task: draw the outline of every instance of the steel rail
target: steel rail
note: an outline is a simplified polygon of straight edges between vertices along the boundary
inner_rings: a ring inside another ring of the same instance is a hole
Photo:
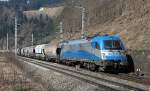
[[[98,85],[96,86],[108,88],[112,90],[113,91],[119,90],[120,91],[131,91],[129,90],[136,91],[145,91],[145,89],[146,89],[148,88],[143,89],[143,88],[134,87],[129,85],[118,83],[120,82],[115,82],[108,79],[104,79],[105,76],[102,77],[104,78],[102,78],[95,76],[84,73],[82,73],[76,70],[71,70],[66,68],[60,67],[53,65],[50,64],[42,61],[34,60],[36,59],[25,58],[21,57],[21,59],[24,59],[22,60],[28,62],[44,67],[58,72],[74,77],[78,79],[83,80],[91,84]]]

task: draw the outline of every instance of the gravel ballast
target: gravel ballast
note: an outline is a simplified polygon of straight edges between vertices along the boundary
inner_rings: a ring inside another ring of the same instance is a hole
[[[42,85],[46,86],[44,87],[51,91],[102,91],[105,89],[100,89],[100,88],[94,85],[92,85],[90,84],[79,80],[66,75],[62,74],[46,68],[41,67],[37,65],[25,62],[23,62],[25,70],[27,71],[30,76],[32,76],[32,78],[38,82],[42,83]]]

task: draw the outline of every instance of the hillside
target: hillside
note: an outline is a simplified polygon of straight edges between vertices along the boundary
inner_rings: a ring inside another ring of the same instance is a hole
[[[26,14],[27,18],[38,17],[42,14],[43,16],[47,16],[53,18],[57,18],[59,15],[60,17],[60,15],[62,12],[64,8],[63,6],[58,6],[60,7],[54,7],[50,8],[46,7],[42,7],[38,10],[34,10],[26,11],[23,12],[25,16]]]
[[[19,40],[20,47],[23,46],[30,46],[32,43],[32,32],[34,36],[34,43],[35,45],[45,43],[47,43],[52,40],[53,37],[55,37],[57,30],[58,21],[60,16],[63,11],[64,7],[63,6],[59,6],[57,7],[41,7],[40,9],[36,10],[31,10],[25,11],[24,10],[23,15],[26,17],[24,22],[22,26],[22,30],[19,33],[20,36],[22,36]]]
[[[86,24],[87,28],[86,33],[87,35],[100,34],[118,34],[121,36],[125,43],[127,47],[131,49],[146,50],[150,50],[149,45],[150,47],[150,38],[149,40],[150,32],[149,26],[150,22],[150,17],[149,19],[150,13],[150,1],[148,0],[102,0],[95,0],[94,2],[90,0],[81,0],[83,1],[78,0],[73,2],[75,3],[74,4],[70,4],[69,2],[68,6],[75,6],[80,5],[84,7],[86,7]],[[79,38],[80,33],[79,30],[81,30],[81,15],[77,13],[81,13],[79,12],[81,11],[75,8],[66,8],[66,12],[63,17],[65,17],[64,20],[65,24],[65,28],[64,30],[75,33],[76,34],[70,35],[66,35],[66,38]],[[66,26],[66,25],[70,25],[71,26]],[[76,31],[78,32],[73,32]]]
[[[5,12],[0,16],[2,17],[0,20],[2,22],[6,20],[11,25],[6,26],[4,25],[1,29],[1,40],[0,40],[2,44],[5,43],[6,32],[2,30],[9,30],[4,28],[7,27],[11,29],[11,34],[14,34],[13,19],[13,18],[16,13],[14,10],[16,6],[20,7],[24,12],[19,11],[19,18],[20,16],[19,23],[22,25],[20,31],[19,31],[22,37],[19,41],[25,40],[23,41],[25,42],[26,40],[26,43],[22,43],[20,44],[25,44],[29,42],[30,40],[31,42],[31,33],[33,32],[37,34],[35,41],[40,41],[39,39],[43,38],[44,39],[49,36],[54,35],[56,28],[57,24],[58,26],[58,21],[62,20],[64,23],[64,33],[65,39],[75,39],[80,37],[81,23],[81,10],[75,7],[76,6],[81,6],[86,8],[86,35],[90,36],[94,34],[117,34],[121,36],[125,43],[127,47],[127,48],[139,50],[150,50],[149,45],[150,47],[150,43],[149,34],[150,36],[149,26],[150,18],[149,20],[150,10],[150,1],[148,0],[95,0],[94,2],[91,0],[63,0],[65,1],[65,5],[64,6],[54,5],[49,5],[47,4],[52,2],[45,3],[48,1],[43,2],[39,0],[36,2],[32,1],[29,6],[20,2],[18,4],[12,3],[16,0],[12,0],[11,3],[5,5],[5,8],[1,8],[3,11],[6,10],[9,12]],[[9,14],[11,9],[14,11],[11,13],[13,14]],[[45,7],[39,7],[43,5],[47,6]],[[37,4],[41,2],[42,2],[39,6]],[[27,34],[28,37],[23,36]],[[21,3],[22,6],[18,6]],[[38,6],[38,9],[34,7]],[[40,32],[44,33],[42,34],[38,33]],[[27,7],[30,8],[30,9],[27,9]],[[31,7],[32,5],[32,9],[31,11]],[[9,11],[10,6],[11,8]],[[24,0],[25,3],[26,0]]]
[[[132,0],[132,3],[130,0],[126,0],[123,5],[122,7],[124,7],[121,11],[122,11],[119,16],[118,14],[117,17],[112,18],[104,23],[97,25],[93,28],[93,27],[89,29],[89,34],[92,34],[92,31],[96,31],[95,33],[97,32],[111,34],[119,34],[125,42],[128,48],[132,49],[141,50],[150,50],[149,45],[150,47],[150,38],[149,40],[150,32],[150,26],[149,28],[150,20],[150,2],[142,0]],[[119,13],[120,11],[118,10],[119,11],[115,13]],[[117,11],[116,9],[115,11]]]
[[[0,9],[1,13],[0,18],[0,49],[6,49],[6,35],[8,32],[9,36],[9,49],[13,49],[14,47],[14,33],[15,29],[14,27],[14,23],[15,15],[18,19],[18,35],[19,33],[18,40],[18,47],[27,46],[31,45],[31,33],[34,33],[34,36],[35,44],[44,43],[41,41],[42,42],[38,42],[36,41],[40,41],[40,39],[48,36],[49,35],[54,35],[53,29],[54,31],[55,29],[55,24],[52,20],[50,16],[47,16],[50,14],[41,15],[41,14],[37,17],[33,16],[31,19],[27,18],[25,14],[22,12],[27,11],[36,11],[41,7],[57,6],[58,5],[64,2],[63,1],[63,0],[27,0],[9,0],[8,2],[4,1],[0,1]],[[42,34],[39,34],[39,32],[42,32]],[[53,15],[55,15],[56,11]],[[45,9],[44,10],[45,12]]]
[[[75,39],[80,37],[81,23],[81,10],[75,7],[76,6],[81,6],[86,8],[86,35],[89,36],[96,34],[117,34],[121,36],[125,43],[127,48],[134,50],[150,50],[149,45],[150,47],[150,42],[149,35],[150,37],[149,25],[150,5],[150,1],[148,0],[99,0],[95,0],[94,2],[90,0],[72,0],[74,1],[65,0],[66,4],[65,6],[54,7],[48,8],[41,8],[38,10],[25,11],[24,14],[28,17],[40,17],[41,14],[45,16],[47,15],[52,18],[57,17],[57,21],[62,20],[64,23],[64,32],[65,40],[71,39]]]

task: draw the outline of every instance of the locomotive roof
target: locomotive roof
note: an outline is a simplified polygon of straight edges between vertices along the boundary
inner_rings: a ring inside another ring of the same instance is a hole
[[[76,40],[72,40],[65,42],[61,43],[65,45],[66,44],[75,44],[82,43],[86,43],[90,42],[86,39],[80,39]]]
[[[120,40],[120,36],[116,35],[106,35],[102,36],[97,36],[92,38],[93,42],[95,40]]]
[[[63,43],[60,43],[64,45],[69,44],[73,44],[84,43],[88,43],[92,41],[103,40],[120,40],[120,37],[117,35],[102,35],[104,36],[100,35],[96,35],[98,36],[88,37],[84,39],[73,40],[61,42]]]

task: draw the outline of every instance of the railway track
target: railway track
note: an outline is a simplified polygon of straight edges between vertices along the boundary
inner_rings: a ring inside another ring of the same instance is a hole
[[[75,68],[69,67],[65,67],[65,66],[53,63],[45,62],[34,59],[27,58],[23,57],[18,57],[19,60],[27,62],[41,66],[45,68],[53,70],[64,74],[84,81],[89,83],[103,88],[107,88],[107,91],[109,88],[109,91],[148,91],[150,90],[150,86],[144,85],[129,81],[120,79],[115,77],[110,77],[106,75],[102,74],[98,74],[98,73],[91,72],[84,70],[76,70]]]
[[[146,76],[139,76],[134,73],[130,74],[121,73],[117,74],[113,74],[100,72],[98,73],[101,74],[114,77],[119,78],[121,79],[130,81],[138,83],[145,85],[146,85],[150,86],[150,78]]]

